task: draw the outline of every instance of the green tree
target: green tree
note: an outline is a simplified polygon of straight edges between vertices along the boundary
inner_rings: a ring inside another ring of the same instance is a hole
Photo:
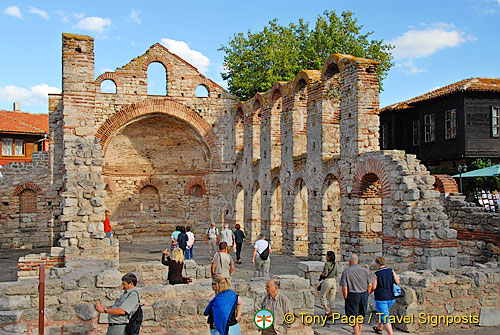
[[[224,61],[225,71],[221,74],[223,79],[228,81],[228,88],[230,92],[243,100],[248,100],[257,93],[270,89],[275,82],[292,80],[299,71],[307,69],[321,70],[328,56],[335,53],[348,54],[358,57],[370,58],[379,61],[378,76],[380,85],[392,65],[391,45],[384,44],[382,40],[368,40],[372,32],[361,34],[362,25],[358,24],[352,12],[344,12],[339,16],[333,11],[325,11],[323,15],[318,16],[314,29],[309,28],[309,23],[300,19],[298,23],[291,23],[287,26],[280,25],[277,19],[272,20],[262,31],[254,33],[249,30],[246,34],[242,33],[235,34],[228,44],[219,48],[225,52]]]

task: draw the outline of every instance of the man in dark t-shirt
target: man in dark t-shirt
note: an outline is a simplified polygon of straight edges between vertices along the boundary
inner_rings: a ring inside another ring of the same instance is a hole
[[[241,264],[241,260],[240,258],[243,241],[245,237],[245,235],[241,229],[240,230],[241,227],[238,223],[237,225],[236,223],[235,228],[236,229],[233,234],[236,246],[236,255],[237,259],[236,263]]]

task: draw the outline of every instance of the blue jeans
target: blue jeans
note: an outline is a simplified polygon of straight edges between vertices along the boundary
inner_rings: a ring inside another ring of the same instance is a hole
[[[111,232],[107,232],[106,235],[106,236],[110,241],[110,245],[114,245],[113,244],[111,237]]]
[[[238,323],[234,325],[229,327],[229,330],[227,335],[241,335],[241,330],[239,325]],[[219,333],[217,329],[210,329],[210,334],[213,335],[221,335],[220,332]]]
[[[185,258],[186,260],[193,259],[193,249],[194,245],[192,246],[190,247],[192,248],[187,249],[186,247],[185,254]]]
[[[396,300],[394,299],[392,300],[375,300],[376,308],[377,312],[379,315],[377,315],[378,319],[379,322],[383,324],[389,323],[388,317],[390,316],[389,311],[390,307],[394,304]]]

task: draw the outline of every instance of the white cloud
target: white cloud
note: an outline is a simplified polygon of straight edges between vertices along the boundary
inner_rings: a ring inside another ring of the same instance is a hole
[[[185,41],[179,41],[167,38],[162,38],[161,43],[171,52],[177,55],[185,60],[197,68],[200,72],[205,73],[208,71],[208,67],[210,64],[210,59],[198,51],[191,49]]]
[[[56,15],[57,14],[61,16],[61,21],[67,23],[74,19],[77,20],[84,18],[84,14],[80,13],[76,13],[74,12],[67,14],[64,11],[60,10],[61,11],[56,11]]]
[[[400,61],[397,65],[405,70],[406,73],[414,74],[425,71],[425,69],[419,69],[415,63],[415,59],[424,58],[429,56],[440,50],[448,48],[456,47],[468,41],[475,40],[475,36],[466,36],[465,32],[457,28],[452,24],[440,23],[436,23],[431,25],[426,25],[421,29],[413,28],[392,40],[387,42],[395,46],[392,52],[395,60]]]
[[[96,17],[83,17],[85,18],[81,18],[78,22],[73,28],[79,28],[77,29],[87,30],[99,33],[103,33],[107,27],[111,26],[112,25],[112,21],[108,18]]]
[[[22,15],[20,9],[16,6],[10,6],[4,10],[4,14],[5,14],[16,17],[20,19],[22,18]]]
[[[140,11],[135,11],[137,10],[133,9],[132,8],[131,13],[128,18],[129,18],[129,20],[138,24],[141,24],[142,22],[142,21],[139,17]]]
[[[4,87],[0,87],[0,101],[13,102],[15,101],[20,102],[24,105],[40,105],[47,104],[48,100],[48,93],[61,93],[60,88],[52,87],[44,83],[45,84],[34,85],[28,89],[21,87],[10,85]]]
[[[49,19],[48,13],[45,11],[34,7],[30,7],[28,11],[29,13],[33,14],[38,15],[45,19]]]
[[[101,68],[100,71],[100,73],[112,72],[114,71],[110,68]]]

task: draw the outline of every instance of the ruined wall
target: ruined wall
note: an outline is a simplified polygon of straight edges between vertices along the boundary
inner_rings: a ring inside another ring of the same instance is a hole
[[[57,193],[52,190],[49,168],[49,152],[33,152],[31,163],[20,163],[14,162],[6,165],[0,170],[3,176],[0,180],[0,248],[4,249],[13,248],[28,248],[50,246],[57,240],[61,228],[55,224],[53,218],[53,208],[57,208]]]
[[[327,250],[333,250],[344,259],[352,252],[360,253],[362,259],[384,254],[391,261],[411,267],[432,268],[455,265],[457,250],[456,231],[450,229],[448,218],[439,204],[439,192],[434,191],[434,178],[416,158],[401,151],[379,151],[378,85],[375,61],[333,54],[326,62],[322,71],[301,71],[292,82],[275,84],[271,90],[258,94],[247,102],[233,107],[236,133],[242,118],[244,127],[239,133],[244,135],[243,148],[236,151],[236,164],[232,207],[233,221],[243,224],[252,241],[261,233],[269,237],[274,248],[298,256],[307,256],[311,259],[321,259]],[[276,119],[279,113],[280,122],[270,122],[274,114]],[[260,128],[256,126],[256,119],[260,120]],[[271,149],[281,146],[281,152]]]
[[[94,63],[93,39],[87,36],[63,34],[63,91],[61,96],[53,97],[51,106],[54,106],[54,138],[61,138],[62,145],[54,147],[54,156],[63,157],[63,164],[54,169],[62,174],[54,179],[61,180],[61,195],[64,200],[60,219],[65,230],[59,245],[66,247],[65,257],[93,257],[98,254],[113,256],[117,249],[110,249],[109,241],[104,239],[102,222],[105,208],[111,209],[111,221],[115,235],[123,240],[168,236],[178,224],[191,225],[198,233],[212,220],[218,223],[223,222],[228,211],[229,195],[227,179],[230,179],[231,164],[234,160],[234,135],[228,127],[232,129],[232,115],[228,111],[236,100],[216,84],[203,76],[192,66],[157,43],[145,53],[114,72],[108,72],[94,78]],[[167,81],[165,96],[148,95],[148,69],[151,63],[163,64]],[[116,88],[116,93],[101,93],[102,81],[112,81]],[[208,90],[208,97],[197,97],[194,92],[200,84]],[[60,122],[56,116],[58,112],[62,116]]]
[[[447,196],[442,193],[441,200],[450,220],[450,226],[457,231],[458,247],[458,255],[457,257],[459,266],[468,265],[472,265],[477,262],[482,263],[490,261],[498,261],[500,256],[500,213],[492,213],[487,211],[484,207],[471,203],[465,202],[465,196],[453,193]]]
[[[68,263],[66,268],[51,272],[51,278],[46,280],[45,311],[45,333],[54,335],[61,334],[105,334],[107,327],[107,314],[98,314],[94,308],[94,302],[98,300],[104,305],[111,305],[121,294],[121,277],[125,274],[117,270],[117,264],[112,262],[104,264],[95,261],[91,265],[85,262]],[[171,286],[163,283],[149,284],[139,287],[144,318],[140,332],[148,333],[211,334],[203,313],[208,303],[214,296],[210,280],[198,280],[193,284]],[[11,334],[38,334],[38,290],[36,281],[26,280],[20,282],[0,283],[0,331]],[[266,280],[234,280],[231,285],[233,290],[243,298],[244,306],[242,318],[239,322],[244,334],[259,334],[252,319],[266,293],[265,288]],[[281,276],[281,292],[291,300],[295,313],[313,313],[314,299],[309,286],[309,281],[295,276]],[[313,334],[312,328],[296,323],[288,334]],[[144,264],[137,274],[142,285],[141,279],[146,277],[156,265]]]
[[[489,263],[476,267],[462,267],[458,269],[443,269],[432,271],[427,270],[415,272],[406,272],[400,275],[401,285],[405,294],[404,298],[397,299],[391,310],[390,314],[401,318],[392,324],[397,328],[410,332],[418,332],[460,329],[478,326],[484,327],[489,326],[500,326],[500,321],[498,317],[500,310],[500,269],[497,263]]]

